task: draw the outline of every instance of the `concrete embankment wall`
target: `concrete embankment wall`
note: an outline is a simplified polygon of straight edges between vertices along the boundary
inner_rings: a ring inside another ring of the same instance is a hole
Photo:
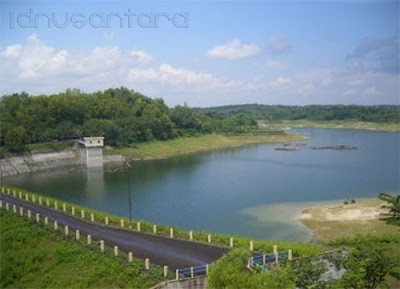
[[[86,164],[82,159],[86,156],[81,148],[75,146],[75,147],[56,152],[40,152],[26,153],[22,155],[8,157],[0,160],[0,168],[2,176],[8,176],[49,170],[63,167]],[[111,155],[109,156],[104,156],[103,163],[120,162],[124,162],[125,158],[121,155]],[[97,157],[95,161],[99,161],[99,157]],[[101,151],[96,153],[100,156]]]
[[[2,176],[7,176],[46,170],[62,167],[80,164],[82,163],[81,158],[81,154],[79,149],[68,149],[59,152],[37,153],[27,153],[23,155],[19,156],[8,157],[0,160],[0,167]]]

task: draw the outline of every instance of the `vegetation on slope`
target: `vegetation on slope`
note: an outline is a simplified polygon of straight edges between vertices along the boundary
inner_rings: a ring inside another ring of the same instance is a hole
[[[332,282],[332,288],[386,288],[387,283],[392,288],[400,288],[400,253],[399,249],[400,243],[400,216],[398,212],[399,197],[391,194],[380,194],[380,200],[364,201],[354,204],[339,206],[325,206],[309,209],[302,213],[307,218],[302,220],[306,225],[312,229],[316,239],[337,248],[343,248],[351,253],[350,257],[340,261],[338,264],[349,271],[342,280]]]
[[[48,96],[44,95],[33,96],[23,93],[2,96],[0,100],[0,113],[2,128],[0,136],[0,145],[5,146],[8,150],[17,152],[25,150],[27,144],[48,142],[55,140],[75,139],[84,136],[105,136],[107,145],[118,146],[126,146],[133,143],[155,140],[164,140],[184,136],[215,132],[226,133],[246,132],[257,127],[257,122],[247,114],[223,115],[213,117],[196,113],[186,106],[177,106],[171,109],[166,106],[162,99],[152,99],[132,90],[122,87],[91,93],[84,93],[77,89],[70,89],[63,93]]]
[[[244,113],[249,114],[259,120],[277,121],[286,120],[298,120],[321,121],[346,120],[352,120],[366,122],[375,122],[400,123],[400,106],[396,105],[378,105],[372,106],[350,105],[312,105],[302,106],[272,105],[249,104],[247,105],[232,105],[207,108],[196,108],[195,110],[209,115],[218,114],[227,114],[227,115]]]
[[[210,288],[216,289],[245,288],[251,289],[280,288],[308,288],[331,289],[347,288],[351,289],[378,288],[398,288],[399,283],[395,281],[397,277],[400,263],[399,252],[394,251],[390,243],[378,243],[375,239],[358,237],[352,240],[352,245],[346,247],[347,254],[336,253],[326,257],[326,261],[330,261],[336,271],[342,270],[343,274],[323,275],[328,271],[328,267],[324,260],[307,257],[297,258],[292,262],[286,260],[281,262],[279,266],[271,267],[265,273],[257,268],[248,269],[247,263],[251,256],[251,252],[244,249],[233,250],[211,265],[208,283]]]
[[[400,193],[396,196],[385,193],[381,193],[379,197],[381,197],[379,198],[387,203],[381,207],[386,210],[381,216],[381,220],[385,221],[388,225],[389,224],[400,226]]]
[[[48,96],[44,95],[31,96],[26,93],[17,93],[10,95],[5,95],[0,98],[0,119],[2,126],[0,137],[0,146],[12,152],[20,152],[28,149],[27,145],[78,138],[82,136],[105,136],[107,145],[122,147],[148,141],[173,139],[178,137],[214,133],[238,133],[251,132],[258,129],[256,120],[263,120],[274,122],[285,120],[330,121],[341,121],[346,120],[379,123],[386,123],[397,124],[396,131],[400,120],[400,106],[364,106],[322,105],[305,106],[259,105],[244,105],[191,109],[185,105],[169,108],[162,99],[153,99],[126,88],[122,87],[109,89],[92,93],[85,93],[77,89],[69,89],[65,92]]]
[[[104,254],[100,253],[98,245],[89,246],[65,238],[62,234],[38,224],[29,221],[12,213],[1,209],[0,214],[1,245],[0,250],[1,265],[0,274],[0,288],[148,288],[163,280],[162,269],[156,266],[151,266],[150,270],[144,270],[144,261],[136,259],[131,263],[127,263],[127,258],[112,257],[111,250]]]
[[[241,134],[233,134],[229,135],[213,134],[201,135],[197,137],[183,137],[171,140],[163,141],[158,141],[160,140],[139,143],[131,147],[113,148],[104,148],[104,155],[119,154],[133,158],[152,159],[156,159],[189,154],[225,148],[232,148],[250,144],[265,143],[277,143],[302,140],[305,138],[301,135],[278,133],[269,134],[253,133],[243,133]]]

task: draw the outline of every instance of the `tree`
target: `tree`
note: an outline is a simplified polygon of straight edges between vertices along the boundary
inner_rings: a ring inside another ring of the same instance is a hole
[[[19,126],[14,129],[9,131],[8,132],[5,137],[5,144],[8,149],[13,152],[21,152],[26,150],[26,146],[29,142],[29,137],[24,127]]]
[[[234,249],[211,265],[208,280],[209,287],[214,289],[243,288],[249,288],[248,280],[250,276],[250,272],[246,270],[246,265],[250,257],[250,251],[243,249]]]
[[[387,212],[381,214],[381,220],[384,220],[386,223],[394,225],[400,226],[400,195],[394,196],[389,194],[383,193],[382,192],[379,196],[380,199],[385,201],[389,204],[387,205],[383,205],[382,208],[388,211],[385,211]]]
[[[208,287],[215,289],[234,289],[238,288],[257,289],[294,288],[293,276],[291,267],[288,263],[286,266],[270,268],[267,272],[262,272],[250,271],[247,267],[248,260],[250,259],[251,255],[250,251],[245,249],[234,249],[211,265],[208,280]]]
[[[186,129],[199,129],[200,127],[200,122],[196,114],[194,113],[192,109],[186,106],[179,106],[179,105],[172,109],[170,115],[171,120],[175,123],[177,128]]]
[[[324,286],[320,280],[322,275],[327,271],[327,266],[324,262],[320,261],[314,261],[309,257],[304,257],[297,260],[294,264],[294,271],[296,282],[296,286],[300,288],[322,288]]]
[[[341,280],[332,281],[332,288],[366,289],[383,288],[388,288],[385,279],[386,276],[397,264],[396,260],[387,254],[387,249],[383,245],[377,246],[377,244],[366,240],[360,239],[348,256],[343,259],[340,265],[346,270]]]

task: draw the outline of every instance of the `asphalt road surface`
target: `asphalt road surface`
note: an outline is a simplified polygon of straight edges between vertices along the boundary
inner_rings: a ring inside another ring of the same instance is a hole
[[[35,213],[39,213],[42,222],[44,217],[48,217],[50,222],[58,221],[59,226],[69,225],[70,230],[70,234],[75,234],[74,230],[80,230],[81,235],[87,236],[89,233],[94,241],[104,240],[106,246],[118,246],[120,251],[127,252],[133,252],[134,257],[143,259],[149,258],[151,263],[157,264],[161,266],[167,265],[170,269],[174,269],[199,266],[201,265],[210,264],[224,254],[228,252],[228,249],[199,243],[163,237],[100,225],[81,220],[77,217],[62,214],[50,208],[38,205],[15,198],[9,196],[4,194],[0,194],[0,198],[3,202],[3,208],[7,201],[10,205],[10,210],[12,210],[12,205],[16,205],[18,208],[22,206],[26,215],[26,210],[32,210],[32,219],[35,219]]]

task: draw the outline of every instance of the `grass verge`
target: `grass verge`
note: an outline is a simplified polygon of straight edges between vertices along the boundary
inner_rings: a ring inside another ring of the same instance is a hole
[[[160,267],[152,265],[149,270],[145,270],[143,261],[135,258],[132,263],[128,263],[126,256],[114,257],[110,248],[104,253],[100,253],[98,243],[94,242],[91,246],[71,239],[66,239],[60,231],[56,232],[48,227],[27,220],[1,208],[0,213],[1,250],[0,288],[148,288],[163,280],[163,273]]]
[[[27,147],[29,152],[30,151],[49,152],[57,151],[61,151],[65,149],[70,148],[72,147],[75,141],[71,140],[67,140],[69,141],[58,141],[43,143],[33,144],[29,144]]]

